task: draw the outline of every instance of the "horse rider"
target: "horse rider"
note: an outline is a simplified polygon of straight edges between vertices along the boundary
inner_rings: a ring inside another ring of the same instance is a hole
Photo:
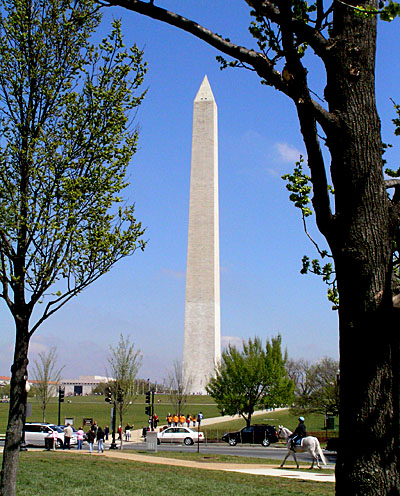
[[[289,437],[291,441],[291,449],[295,451],[295,449],[296,441],[303,438],[307,436],[306,427],[304,423],[305,421],[304,417],[300,416],[298,419],[299,423],[295,430]]]

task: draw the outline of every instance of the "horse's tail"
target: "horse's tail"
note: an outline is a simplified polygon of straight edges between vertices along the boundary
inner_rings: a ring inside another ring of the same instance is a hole
[[[317,450],[318,454],[320,457],[324,465],[327,465],[327,462],[325,457],[320,446],[319,440],[317,438]]]

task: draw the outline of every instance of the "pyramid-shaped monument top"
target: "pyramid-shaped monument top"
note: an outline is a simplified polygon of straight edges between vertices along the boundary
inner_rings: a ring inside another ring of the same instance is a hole
[[[207,76],[205,76],[198,91],[194,100],[194,102],[205,101],[215,101],[214,96],[211,89]]]

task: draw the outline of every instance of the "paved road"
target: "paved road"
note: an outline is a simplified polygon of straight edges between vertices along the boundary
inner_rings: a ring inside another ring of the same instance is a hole
[[[254,457],[264,459],[283,460],[287,450],[283,447],[268,446],[267,448],[256,445],[248,445],[232,447],[226,444],[218,443],[210,443],[208,444],[200,444],[199,449],[201,453],[209,454],[234,455],[244,457]],[[176,445],[163,445],[158,446],[158,451],[163,452],[163,451],[170,452],[178,451],[197,452],[197,445],[192,446]],[[146,449],[146,443],[124,443],[124,448],[142,451]],[[333,468],[336,462],[336,454],[329,452],[324,452],[329,468]],[[311,462],[311,455],[304,453],[298,453],[297,458],[301,461]],[[293,458],[289,458],[288,461],[293,460]]]
[[[200,443],[199,449],[201,453],[213,455],[233,455],[243,457],[253,457],[263,459],[283,460],[287,450],[283,447],[277,447],[272,445],[266,448],[256,445],[239,445],[232,447],[224,443],[210,443],[204,444]],[[179,451],[190,452],[197,452],[197,445],[191,446],[187,446],[176,444],[170,445],[164,444],[157,447],[159,452],[175,452]],[[123,442],[123,448],[127,450],[146,451],[146,443],[142,442],[137,443]],[[336,454],[324,451],[328,464],[328,468],[333,468],[336,462]],[[311,462],[311,455],[304,453],[299,453],[297,457],[300,461]],[[42,450],[44,448],[39,448],[29,447],[30,450],[38,449]],[[84,450],[88,451],[88,446],[85,442]],[[4,446],[4,442],[0,442],[0,446]],[[293,461],[293,458],[289,458],[288,461]],[[106,442],[106,449],[108,447]]]

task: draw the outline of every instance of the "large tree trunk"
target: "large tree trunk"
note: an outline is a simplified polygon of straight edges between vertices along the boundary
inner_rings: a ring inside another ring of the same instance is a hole
[[[329,242],[334,256],[340,299],[339,319],[340,335],[340,434],[341,444],[336,467],[337,495],[400,495],[400,483],[398,467],[398,365],[399,335],[392,306],[391,283],[394,226],[384,185],[380,123],[376,109],[374,72],[376,28],[376,18],[366,19],[355,16],[353,10],[341,3],[336,3],[331,53],[326,65],[328,77],[326,92],[330,112],[338,118],[338,123],[327,136],[332,159],[331,169],[335,192],[336,205],[334,227]]]
[[[346,301],[340,314],[341,389],[340,434],[341,448],[338,454],[336,473],[337,484],[336,489],[338,494],[366,495],[371,496],[396,495],[400,494],[400,485],[398,467],[398,383],[396,370],[398,362],[398,341],[394,319],[390,319],[391,312],[383,303],[381,308],[369,311],[345,311]]]
[[[23,321],[17,322],[16,343],[14,357],[14,362],[11,369],[12,373],[10,387],[10,393],[9,414],[3,458],[1,477],[0,496],[14,496],[16,492],[16,483],[19,452],[25,412],[27,396],[26,389],[28,357],[29,334],[27,327],[27,322]]]

